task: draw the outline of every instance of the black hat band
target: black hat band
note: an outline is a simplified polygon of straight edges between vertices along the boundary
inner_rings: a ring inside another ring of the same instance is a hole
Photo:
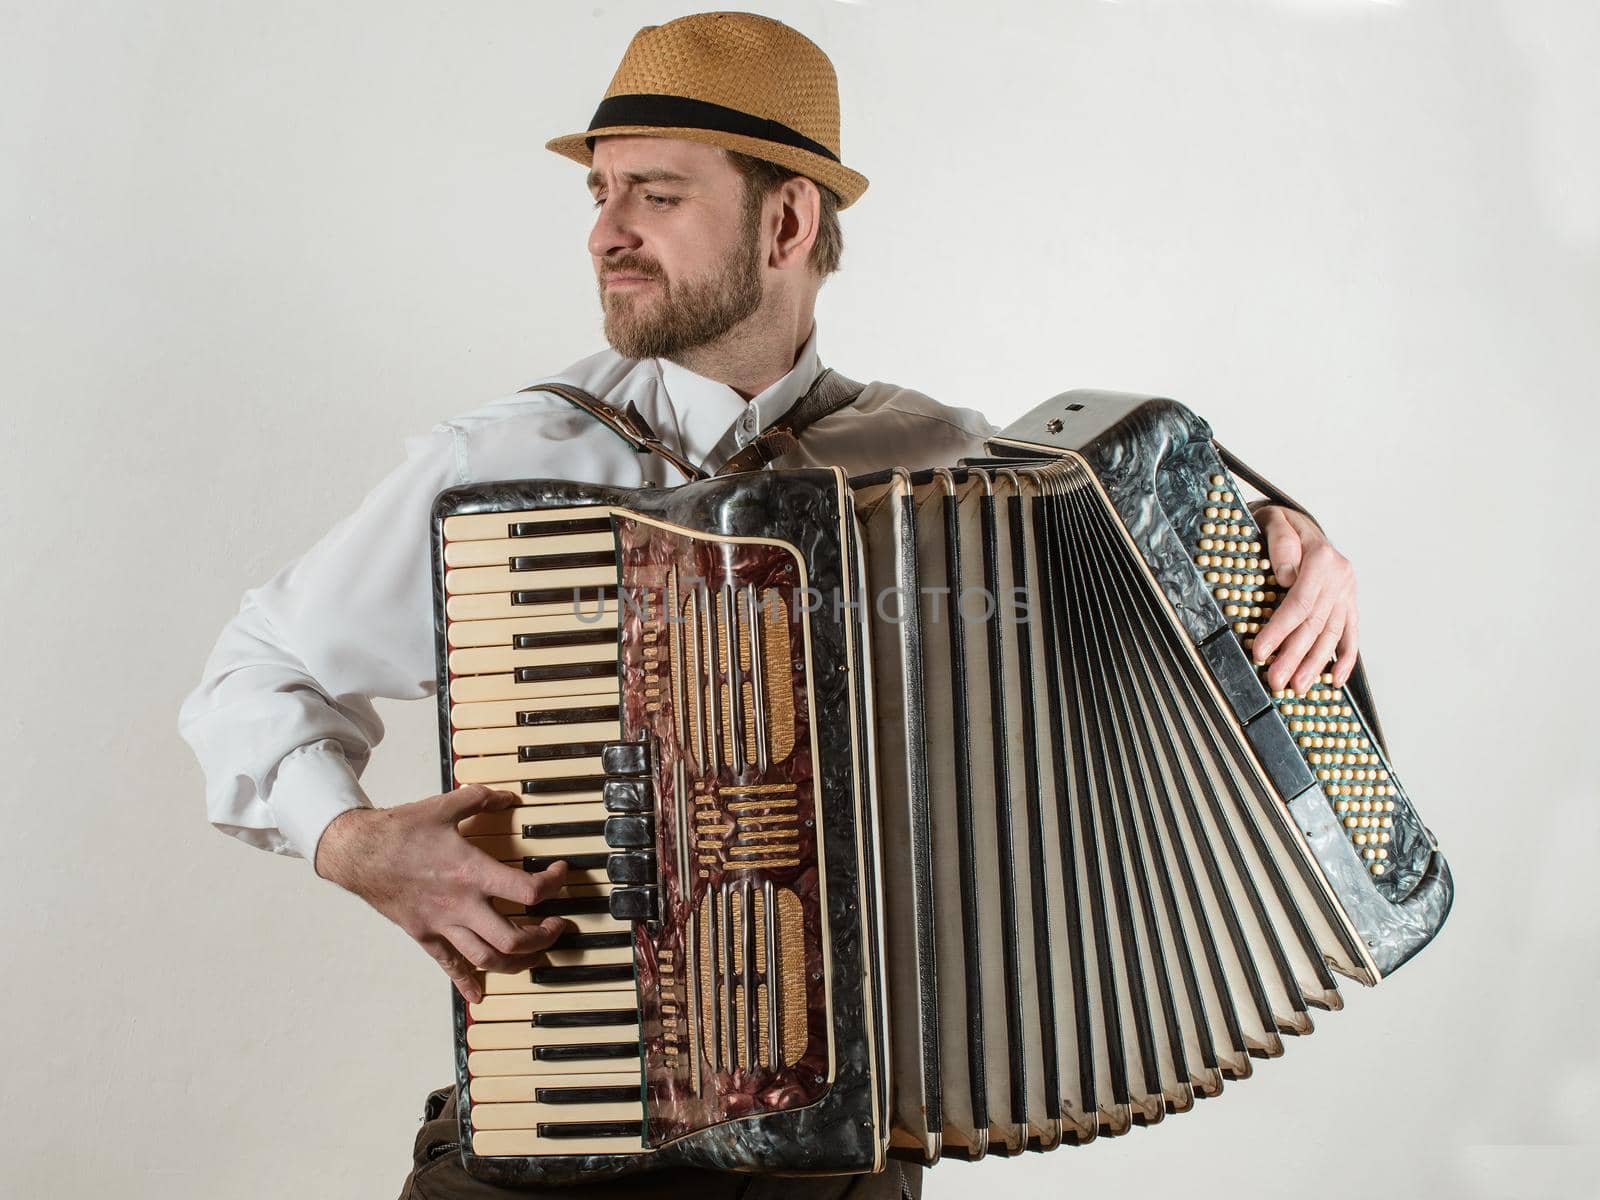
[[[706,129],[768,141],[807,151],[836,163],[840,161],[836,153],[782,123],[755,116],[726,106],[691,98],[660,94],[626,94],[606,98],[599,104],[589,126],[590,130],[621,126],[640,126]],[[585,140],[592,153],[594,146],[594,136]]]

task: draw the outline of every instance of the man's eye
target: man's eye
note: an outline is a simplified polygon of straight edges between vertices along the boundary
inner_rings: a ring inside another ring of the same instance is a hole
[[[645,194],[645,200],[653,206],[661,208],[674,206],[679,202],[679,198],[650,194]],[[602,208],[607,197],[599,196],[593,202],[592,207],[596,209]]]

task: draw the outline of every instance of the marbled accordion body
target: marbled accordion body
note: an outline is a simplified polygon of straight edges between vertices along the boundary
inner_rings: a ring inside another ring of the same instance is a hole
[[[872,1172],[892,1153],[928,1161],[1084,1143],[1183,1112],[1311,1028],[1310,1010],[1340,1007],[1335,973],[1373,984],[1430,940],[1450,907],[1450,876],[1355,697],[1324,678],[1307,697],[1268,696],[1244,649],[1279,597],[1259,536],[1201,421],[1172,401],[1075,391],[1043,405],[994,440],[981,463],[847,480],[837,470],[765,471],[655,491],[544,481],[451,488],[434,507],[445,787],[479,781],[522,793],[522,808],[468,819],[462,831],[499,858],[535,869],[565,858],[569,886],[535,915],[565,914],[575,926],[538,969],[488,979],[481,1004],[455,1004],[463,1152],[473,1173],[504,1182],[559,1182],[675,1163],[782,1172]]]

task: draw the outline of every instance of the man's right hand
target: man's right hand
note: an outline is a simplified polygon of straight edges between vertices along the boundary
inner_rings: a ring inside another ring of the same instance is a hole
[[[471,784],[448,793],[388,809],[360,808],[342,813],[328,825],[318,844],[314,866],[318,874],[355,894],[397,924],[431,955],[469,1003],[483,999],[481,971],[517,972],[539,965],[544,951],[571,925],[557,916],[523,926],[495,910],[492,901],[495,897],[530,906],[555,896],[566,882],[567,864],[559,862],[543,872],[529,873],[497,861],[461,836],[456,823],[471,815],[514,808],[522,801],[515,794]]]

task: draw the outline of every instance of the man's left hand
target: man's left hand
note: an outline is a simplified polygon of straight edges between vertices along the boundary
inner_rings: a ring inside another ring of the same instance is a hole
[[[1335,684],[1342,687],[1353,669],[1358,647],[1358,614],[1353,564],[1331,544],[1316,523],[1302,513],[1276,505],[1262,505],[1252,514],[1265,537],[1268,555],[1279,583],[1287,588],[1274,613],[1255,638],[1250,652],[1257,663],[1270,662],[1265,679],[1274,691],[1290,688],[1303,695],[1324,671],[1331,658],[1336,662],[1332,672]]]

